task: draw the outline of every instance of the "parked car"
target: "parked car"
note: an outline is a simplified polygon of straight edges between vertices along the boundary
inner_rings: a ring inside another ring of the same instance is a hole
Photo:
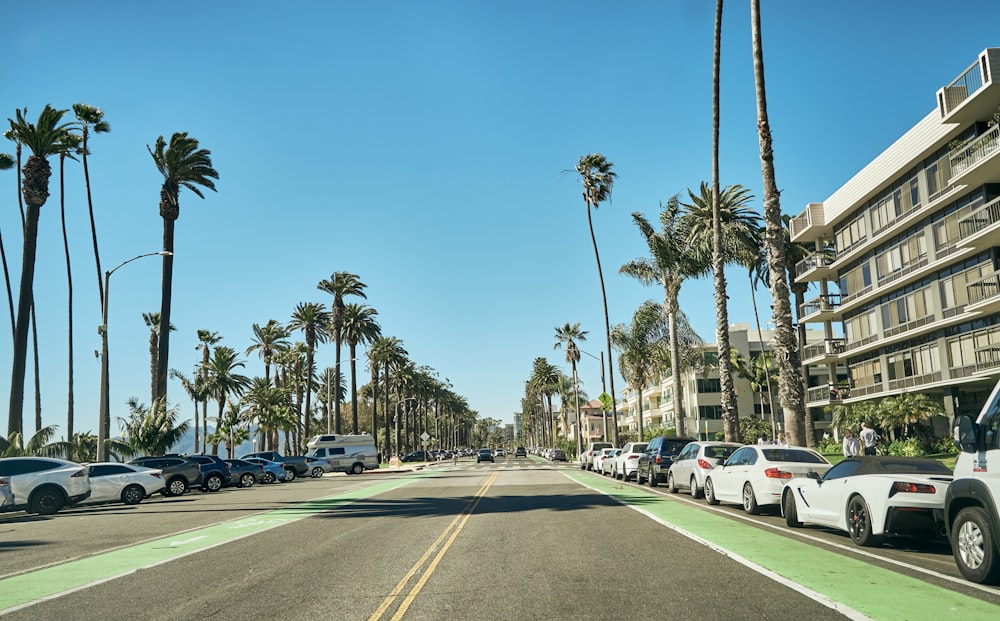
[[[647,445],[646,449],[638,461],[636,475],[637,484],[648,481],[650,487],[655,487],[660,483],[666,481],[666,474],[670,468],[674,459],[688,443],[693,442],[694,438],[671,436],[659,436],[652,439]]]
[[[579,459],[580,468],[584,470],[591,470],[593,466],[593,458],[601,449],[608,448],[613,448],[613,444],[609,442],[590,442],[580,454]]]
[[[567,462],[567,456],[564,450],[555,448],[549,450],[548,457],[549,461],[558,461]]]
[[[478,450],[477,459],[477,463],[488,461],[492,463],[495,462],[494,455],[492,450],[488,448],[482,448]]]
[[[86,464],[91,486],[91,496],[84,502],[91,503],[119,502],[129,505],[136,505],[149,496],[163,490],[165,486],[161,470],[138,465],[113,462],[98,462]]]
[[[403,462],[422,462],[429,461],[429,454],[425,451],[414,451],[403,456],[400,461]]]
[[[731,456],[733,452],[740,448],[742,444],[711,441],[695,441],[688,444],[674,460],[667,474],[667,488],[669,492],[674,493],[681,489],[687,489],[693,498],[700,498],[704,488],[704,483],[708,473]]]
[[[11,487],[9,478],[5,477],[0,477],[0,512],[13,511],[16,505],[15,498]]]
[[[307,443],[308,449],[306,457],[312,457],[327,461],[332,468],[326,472],[344,472],[350,475],[361,474],[366,470],[377,470],[379,466],[379,456],[374,437],[366,432],[358,434],[328,434],[315,436]],[[311,464],[310,473],[315,477],[315,465]]]
[[[944,533],[944,515],[945,493],[953,478],[951,470],[937,460],[917,457],[885,456],[847,457],[831,468],[822,476],[812,475],[790,479],[784,486],[781,507],[788,527],[799,527],[805,524],[816,524],[848,532],[855,543],[861,546],[878,546],[886,534],[928,534],[932,537]]]
[[[335,468],[331,462],[325,459],[321,459],[317,457],[312,457],[307,455],[306,458],[310,468],[309,472],[312,478],[319,478],[328,472],[334,472]]]
[[[774,445],[745,445],[737,450],[722,464],[712,470],[706,478],[704,486],[705,498],[709,504],[716,505],[722,502],[741,504],[748,514],[757,514],[763,506],[778,505],[781,501],[784,484],[796,477],[807,476],[809,471],[822,476],[831,466],[830,462],[817,452],[809,448]]]
[[[202,490],[208,492],[216,492],[222,489],[222,487],[231,484],[231,475],[228,464],[221,458],[215,455],[203,454],[184,455],[189,459],[198,463],[202,473]]]
[[[18,504],[14,508],[21,508],[31,513],[49,515],[57,513],[67,505],[73,505],[87,499],[91,494],[91,487],[86,467],[76,463],[60,459],[24,456],[22,457],[0,458],[0,479],[6,479]]]
[[[131,460],[127,463],[161,470],[166,485],[162,492],[164,496],[181,496],[193,487],[201,487],[203,478],[200,464],[183,456],[145,456]]]
[[[225,459],[230,469],[230,479],[233,485],[242,488],[247,488],[251,487],[256,483],[262,481],[264,473],[264,469],[262,465],[238,459]]]
[[[615,458],[616,453],[621,449],[605,448],[595,454],[592,461],[592,470],[600,474],[605,474],[604,463],[605,465],[606,460]]]
[[[987,464],[1000,462],[1000,434],[996,433],[1000,425],[1000,382],[998,382],[975,420],[967,415],[956,416],[954,422],[954,439],[959,452],[955,462],[954,479],[946,492],[945,507],[945,520],[955,562],[962,575],[973,583],[1000,584],[1000,520],[997,513],[1000,500],[1000,478],[995,467],[990,469]]]
[[[241,459],[247,459],[251,457],[261,458],[270,461],[281,463],[286,469],[285,481],[292,481],[301,476],[306,476],[309,472],[309,468],[306,460],[304,456],[283,456],[279,453],[275,451],[261,451],[242,456]]]
[[[260,457],[247,457],[243,459],[245,461],[263,466],[264,471],[262,482],[266,484],[294,480],[295,476],[291,475],[293,479],[289,479],[289,472],[284,463],[271,461]]]
[[[616,457],[611,469],[611,476],[617,479],[628,481],[631,477],[635,476],[639,459],[646,448],[647,442],[629,442],[624,445],[621,451]]]

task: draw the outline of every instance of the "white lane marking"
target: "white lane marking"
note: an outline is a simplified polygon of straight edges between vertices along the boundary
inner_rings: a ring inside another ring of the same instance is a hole
[[[178,541],[172,541],[169,543],[169,547],[178,547],[190,544],[208,538],[204,535]]]

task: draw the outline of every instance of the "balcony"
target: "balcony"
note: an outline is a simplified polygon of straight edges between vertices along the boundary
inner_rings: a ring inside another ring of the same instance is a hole
[[[938,108],[943,122],[965,124],[987,118],[996,107],[996,92],[1000,87],[991,80],[991,76],[995,75],[1000,59],[1000,49],[990,48],[983,51],[977,60],[952,82],[937,92]]]
[[[820,280],[829,278],[834,271],[830,267],[836,259],[835,249],[831,249],[815,252],[796,264],[795,269],[796,279],[807,280]]]
[[[966,306],[966,311],[986,314],[1000,310],[1000,273],[995,272],[976,281],[972,282],[967,285],[967,293],[969,302]]]
[[[972,140],[963,144],[950,152],[949,159],[951,170],[950,185],[962,184],[972,188],[997,178],[996,166],[985,165],[994,160],[1000,151],[1000,124],[995,124],[987,132]]]
[[[977,249],[985,249],[1000,245],[1000,197],[981,207],[958,222],[958,231],[962,246]]]
[[[839,309],[841,305],[841,294],[829,294],[819,296],[802,304],[799,308],[799,317],[801,322],[814,322],[833,321],[840,318]]]
[[[993,345],[985,348],[981,348],[974,351],[977,372],[984,371],[989,371],[1000,368],[1000,346]]]
[[[828,362],[836,361],[841,353],[845,352],[846,339],[842,338],[835,338],[833,339],[827,339],[820,343],[816,343],[807,345],[803,348],[803,357],[802,364],[817,364]]]
[[[792,218],[789,225],[791,240],[796,242],[808,240],[818,239],[825,237],[829,238],[832,231],[832,227],[827,226],[824,221],[824,209],[822,203],[809,203],[803,213],[796,217]]]
[[[834,403],[840,403],[851,396],[851,389],[848,383],[841,383],[839,384],[831,384],[809,388],[806,394],[806,401],[809,406],[814,407],[818,405]]]

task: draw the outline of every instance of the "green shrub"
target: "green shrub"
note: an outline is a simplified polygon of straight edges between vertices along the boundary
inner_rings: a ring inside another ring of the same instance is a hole
[[[843,450],[842,441],[838,441],[831,436],[829,437],[821,438],[817,446],[816,450],[822,454],[842,454]]]

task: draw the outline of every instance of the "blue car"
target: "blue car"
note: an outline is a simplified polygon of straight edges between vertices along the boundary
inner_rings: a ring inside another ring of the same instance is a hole
[[[250,457],[243,460],[245,461],[261,465],[264,469],[264,474],[262,480],[263,483],[268,484],[278,481],[285,481],[287,474],[283,464],[257,457]]]

